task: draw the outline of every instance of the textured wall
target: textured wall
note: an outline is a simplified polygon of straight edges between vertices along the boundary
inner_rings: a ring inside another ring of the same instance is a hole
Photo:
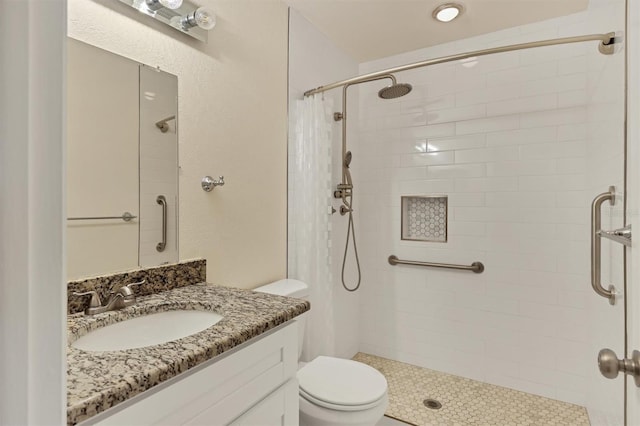
[[[181,259],[203,257],[207,259],[207,277],[210,282],[249,288],[286,276],[286,223],[287,7],[278,0],[260,1],[203,0],[198,3],[214,8],[218,18],[218,25],[210,34],[209,44],[204,44],[162,25],[116,1],[69,0],[69,36],[140,62],[160,68],[179,77],[179,159],[180,165],[179,246]],[[200,179],[206,175],[224,175],[228,184],[206,194],[200,187]]]
[[[591,302],[603,304],[589,286],[589,206],[591,198],[622,178],[621,137],[622,122],[620,90],[603,95],[622,78],[621,57],[601,57],[594,42],[487,56],[398,74],[399,80],[414,84],[414,92],[401,99],[385,102],[378,99],[373,89],[361,92],[361,150],[353,154],[363,162],[355,174],[362,197],[360,215],[360,244],[366,277],[361,309],[361,350],[431,368],[570,402],[587,404],[589,383],[596,368],[589,318],[592,314]],[[590,21],[586,12],[360,65],[363,73],[426,58],[527,41],[604,31],[603,26]],[[449,195],[449,238],[447,243],[400,241],[400,195]],[[414,260],[468,264],[479,259],[486,267],[484,274],[387,265],[388,255]],[[620,275],[606,270],[605,280],[621,285]],[[594,117],[593,112],[602,111],[603,102],[608,116]]]

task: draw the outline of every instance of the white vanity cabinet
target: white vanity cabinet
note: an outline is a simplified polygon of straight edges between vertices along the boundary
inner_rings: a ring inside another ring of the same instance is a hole
[[[186,372],[81,423],[81,425],[204,425],[265,426],[298,425],[298,385],[296,377],[298,357],[297,325],[294,320],[282,326],[255,338]]]

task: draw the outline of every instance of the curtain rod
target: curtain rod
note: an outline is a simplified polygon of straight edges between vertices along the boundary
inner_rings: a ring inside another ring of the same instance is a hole
[[[312,89],[304,93],[305,97],[343,86],[362,82],[389,74],[427,66],[445,63],[453,61],[499,53],[549,46],[584,42],[591,41],[600,41],[598,48],[599,52],[603,54],[610,55],[614,53],[614,45],[622,40],[616,37],[615,32],[608,33],[568,37],[538,41],[504,46],[451,55],[413,63],[363,75],[340,81],[327,85]]]

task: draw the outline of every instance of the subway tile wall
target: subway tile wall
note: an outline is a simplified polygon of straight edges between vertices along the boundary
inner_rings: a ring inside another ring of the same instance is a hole
[[[597,130],[589,122],[598,81],[620,77],[620,67],[590,67],[591,57],[599,56],[595,42],[492,55],[400,73],[397,80],[413,84],[414,91],[401,99],[386,101],[376,98],[377,87],[361,88],[358,142],[353,161],[359,207],[358,240],[364,275],[360,311],[360,351],[573,403],[587,404],[587,391],[595,365],[588,324],[593,293],[589,283],[589,207],[596,186],[604,191],[611,181],[622,177],[620,158],[610,158],[609,167],[597,172],[592,166],[598,156],[589,135]],[[362,64],[361,74],[426,58],[500,45],[596,32],[589,28],[589,16],[586,12]],[[448,195],[449,199],[449,239],[447,244],[401,241],[401,195]],[[481,260],[487,268],[483,274],[389,265],[386,258],[393,253],[402,259],[467,264]],[[618,123],[604,129],[599,143],[622,143],[613,130]]]

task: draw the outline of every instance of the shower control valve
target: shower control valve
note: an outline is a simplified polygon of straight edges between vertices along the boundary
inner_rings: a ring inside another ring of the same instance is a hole
[[[337,189],[334,193],[334,198],[335,198],[339,199],[344,197],[348,197],[352,195],[352,190],[353,186],[348,184],[337,184]]]

